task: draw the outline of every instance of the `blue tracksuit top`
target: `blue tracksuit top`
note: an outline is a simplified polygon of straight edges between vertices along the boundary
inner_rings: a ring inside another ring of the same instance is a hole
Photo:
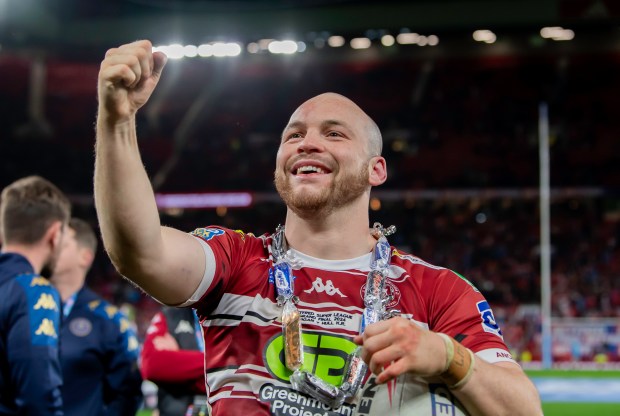
[[[60,355],[64,382],[62,392],[66,416],[135,415],[142,399],[141,386],[141,378],[137,364],[139,352],[138,340],[125,315],[88,288],[83,287],[75,296],[73,305],[65,311],[60,333]]]
[[[25,257],[15,253],[0,253],[0,416],[11,415],[63,416],[61,390],[62,379],[58,353],[60,314],[61,301],[58,293],[48,280],[34,273],[33,267]]]

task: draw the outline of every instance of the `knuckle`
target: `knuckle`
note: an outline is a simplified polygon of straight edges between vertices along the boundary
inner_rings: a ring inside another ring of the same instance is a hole
[[[118,50],[118,48],[111,48],[106,51],[105,56],[107,58],[115,54]]]

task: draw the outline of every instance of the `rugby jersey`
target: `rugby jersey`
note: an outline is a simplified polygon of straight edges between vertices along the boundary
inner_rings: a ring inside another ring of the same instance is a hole
[[[411,410],[433,408],[448,414],[466,414],[447,388],[440,383],[429,383],[407,374],[385,385],[375,385],[372,376],[353,402],[344,404],[340,409],[332,409],[303,394],[292,389],[288,379],[291,373],[284,365],[282,329],[274,285],[269,279],[271,235],[256,236],[224,228],[209,227],[195,230],[192,234],[201,240],[207,259],[207,267],[199,288],[185,304],[196,308],[202,324],[205,342],[205,364],[207,391],[214,415],[345,415],[411,414]],[[391,262],[386,286],[388,295],[394,297],[386,309],[399,309],[403,317],[426,329],[450,335],[488,362],[513,361],[489,306],[481,293],[463,277],[448,269],[432,265],[392,247]],[[347,356],[356,346],[351,339],[358,334],[363,308],[363,297],[372,253],[346,260],[322,260],[291,250],[302,265],[294,269],[294,291],[300,300],[297,306],[302,317],[304,362],[303,367],[331,384],[340,385]]]

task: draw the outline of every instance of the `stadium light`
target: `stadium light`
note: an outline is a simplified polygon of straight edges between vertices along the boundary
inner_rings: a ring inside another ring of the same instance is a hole
[[[275,41],[270,42],[267,49],[274,54],[293,54],[298,51],[298,45],[296,41],[290,40],[279,41],[273,40]]]
[[[238,56],[241,52],[241,46],[236,43],[226,43],[219,42],[211,44],[202,44],[198,46],[192,45],[187,45],[175,44],[153,47],[153,51],[159,51],[165,53],[169,59],[180,59],[185,57],[192,58],[197,56],[204,57],[216,56],[217,57],[229,57]]]
[[[472,36],[474,40],[480,42],[484,42],[488,44],[492,44],[497,40],[496,36],[492,31],[488,30],[478,30],[474,31]]]
[[[399,33],[401,34],[397,35],[396,40],[399,44],[415,44],[417,43],[420,36],[419,34],[415,33]]]
[[[366,49],[370,47],[371,45],[371,40],[368,38],[364,37],[360,37],[358,38],[353,38],[350,42],[350,46],[354,49]]]
[[[197,51],[199,56],[204,57],[209,57],[213,55],[213,49],[212,45],[208,44],[202,44],[198,46]]]
[[[574,39],[575,34],[573,30],[567,29],[557,26],[553,27],[543,27],[540,31],[540,36],[546,39],[551,39],[557,41],[565,41]]]
[[[345,38],[341,36],[330,36],[327,41],[328,45],[331,47],[342,47],[345,43]]]
[[[381,37],[381,44],[387,47],[394,45],[395,41],[395,39],[392,35],[386,34]]]

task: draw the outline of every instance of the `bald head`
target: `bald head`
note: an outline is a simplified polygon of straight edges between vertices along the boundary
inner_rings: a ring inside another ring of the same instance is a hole
[[[351,113],[359,120],[367,140],[368,151],[370,156],[380,156],[382,151],[382,135],[377,125],[358,105],[348,98],[339,94],[331,92],[327,92],[311,98],[298,107],[291,117],[289,124],[294,123],[301,112],[306,111],[317,106],[323,106],[328,105],[335,108],[334,119],[337,120],[339,111],[347,112]]]

